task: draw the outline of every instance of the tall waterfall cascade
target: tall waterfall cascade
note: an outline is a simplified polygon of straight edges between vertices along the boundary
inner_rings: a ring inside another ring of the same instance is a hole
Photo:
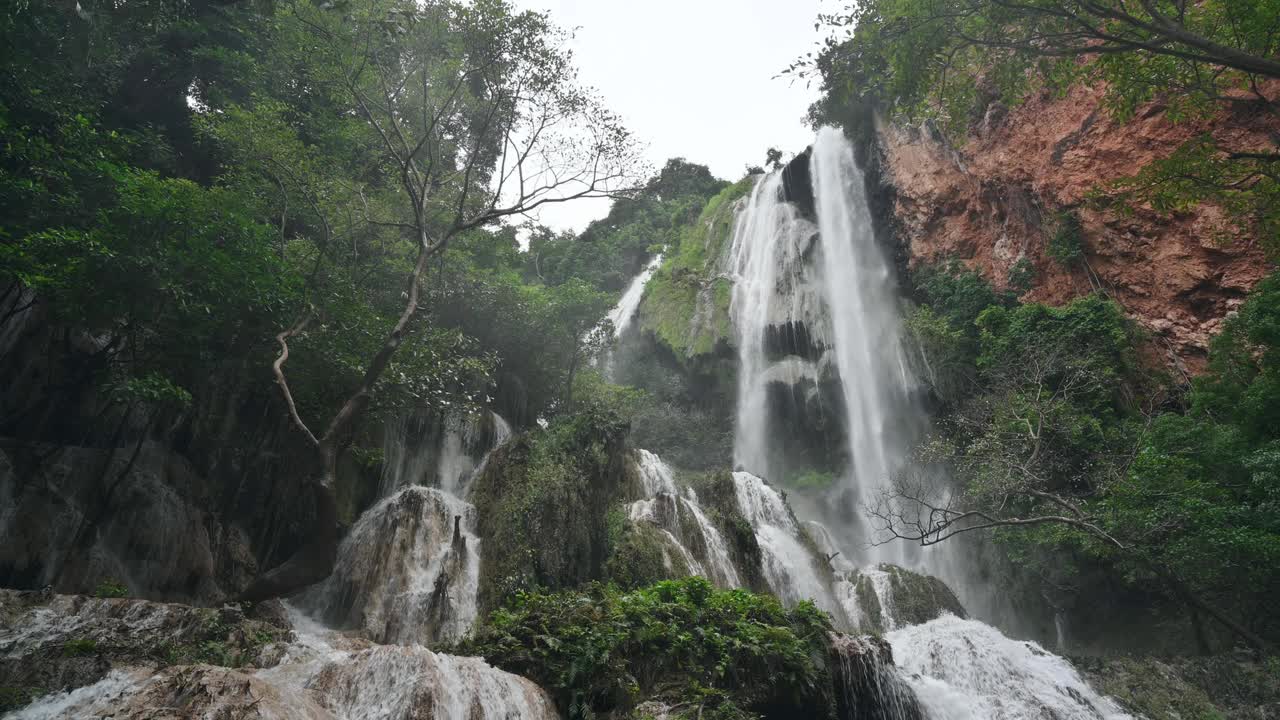
[[[880,710],[899,720],[1127,718],[1115,704],[1092,691],[1067,661],[1032,643],[1010,639],[989,625],[944,611],[929,621],[897,616],[895,594],[907,591],[900,565],[954,582],[960,574],[949,551],[925,553],[902,542],[877,544],[863,514],[909,461],[909,452],[927,431],[927,416],[915,401],[921,383],[913,376],[893,270],[875,239],[863,176],[852,146],[839,129],[820,129],[799,182],[780,169],[760,179],[736,219],[728,263],[734,282],[730,313],[735,327],[739,361],[734,478],[738,505],[755,530],[770,587],[788,604],[807,598],[832,613],[838,628],[889,631],[897,681],[881,670],[844,667],[845,684],[880,697]],[[802,413],[820,412],[835,420],[841,436],[827,448],[783,443],[798,404]],[[822,501],[789,503],[773,483],[818,466],[830,469],[835,480]],[[798,184],[810,186],[811,203],[795,197]]]
[[[963,577],[953,554],[875,543],[862,511],[909,462],[910,451],[928,430],[905,338],[893,269],[875,239],[863,176],[852,146],[839,130],[823,128],[805,158],[802,180],[781,169],[759,178],[737,210],[730,244],[719,269],[734,280],[730,308],[739,363],[732,472],[701,486],[646,449],[629,450],[624,519],[658,541],[667,572],[703,576],[720,588],[768,589],[787,607],[809,600],[833,618],[829,661],[839,717],[913,720],[1133,720],[1113,702],[1092,690],[1067,660],[970,617],[950,587]],[[259,670],[115,670],[91,685],[44,697],[13,716],[25,720],[96,716],[144,717],[173,694],[202,684],[220,686],[209,702],[251,701],[261,718],[496,720],[557,718],[557,709],[548,694],[527,679],[495,669],[478,658],[456,657],[429,649],[464,638],[477,621],[481,547],[475,507],[466,500],[469,484],[513,431],[502,418],[488,411],[468,414],[407,414],[385,424],[383,470],[377,500],[357,518],[342,542],[332,575],[295,598],[287,608],[296,637],[280,644],[278,662]],[[0,632],[0,651],[19,643],[60,642],[79,630],[69,610],[61,623],[36,622]],[[662,256],[656,256],[630,284],[609,316],[619,337],[631,325]],[[830,487],[787,497],[788,479],[826,473]],[[822,441],[806,438],[813,415],[821,415]],[[209,706],[203,717],[225,717],[234,707]],[[161,627],[160,618],[132,618],[137,628]]]

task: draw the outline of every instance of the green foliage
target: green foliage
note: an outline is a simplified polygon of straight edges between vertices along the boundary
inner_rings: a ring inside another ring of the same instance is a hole
[[[629,279],[637,273],[654,250],[676,245],[683,228],[693,222],[709,199],[718,194],[728,184],[711,176],[707,167],[688,162],[682,158],[669,159],[660,173],[649,180],[635,197],[621,199],[615,202],[606,218],[592,222],[581,235],[555,234],[543,227],[532,232],[526,259],[526,275],[555,286],[572,278],[585,280],[604,290],[621,291]]]
[[[0,688],[0,712],[7,712],[23,708],[49,692],[47,689],[39,687],[15,687],[5,686]]]
[[[129,596],[129,590],[127,586],[113,578],[108,578],[98,584],[93,593],[94,597],[101,598],[123,598]]]
[[[1011,3],[970,0],[869,0],[820,17],[829,32],[820,51],[794,63],[788,72],[821,77],[822,96],[809,112],[813,124],[842,124],[855,135],[871,132],[873,110],[883,110],[900,119],[933,121],[952,140],[961,141],[995,103],[1011,108],[1036,92],[1062,93],[1076,83],[1105,88],[1104,107],[1116,120],[1129,120],[1144,103],[1159,99],[1159,110],[1172,121],[1199,120],[1252,101],[1256,112],[1274,115],[1274,93],[1266,85],[1280,76],[1280,42],[1273,30],[1280,22],[1280,0],[1211,0],[1189,4],[1165,0],[1135,5],[1114,0],[1091,3],[1062,3],[1052,0]],[[1098,196],[1128,209],[1146,203],[1162,212],[1174,212],[1204,202],[1219,204],[1230,213],[1226,229],[1259,237],[1275,252],[1280,186],[1277,146],[1219,144],[1207,136],[1191,141],[1141,170],[1136,176],[1099,190]]]
[[[674,701],[706,703],[706,712],[718,717],[741,717],[753,707],[787,708],[793,717],[826,717],[831,712],[830,676],[819,659],[826,655],[830,619],[807,601],[788,611],[774,598],[741,590],[717,591],[703,578],[691,577],[625,593],[608,586],[593,586],[584,593],[518,593],[459,649],[481,655],[500,668],[530,677],[551,692],[563,711],[575,719],[630,708],[643,698],[658,696]]]
[[[690,570],[678,548],[672,546],[668,537],[652,524],[645,522],[628,523],[616,544],[612,543],[609,557],[605,565],[605,577],[625,590],[647,586],[662,580],[686,577],[690,575]]]
[[[1007,279],[1009,288],[1019,296],[1023,295],[1034,287],[1036,276],[1036,270],[1028,258],[1022,257],[1013,264],[1008,273]]]
[[[63,655],[67,657],[79,657],[93,655],[98,652],[98,646],[96,641],[91,638],[75,638],[65,642],[63,646]]]
[[[477,531],[486,541],[482,546],[479,602],[483,612],[498,606],[503,599],[520,590],[571,588],[589,580],[602,578],[607,551],[619,541],[617,518],[611,519],[609,511],[621,498],[626,470],[624,439],[626,422],[595,405],[596,413],[558,416],[546,430],[532,430],[495,451],[489,458],[482,473],[474,480],[470,498],[477,508]]]
[[[1191,392],[1189,413],[1160,415],[1138,445],[1138,453],[1123,480],[1110,486],[1103,499],[1114,528],[1127,537],[1140,538],[1144,556],[1151,562],[1177,569],[1179,578],[1198,592],[1220,597],[1256,619],[1257,627],[1280,628],[1280,619],[1267,609],[1280,585],[1280,474],[1274,469],[1280,466],[1280,384],[1277,380],[1280,356],[1280,276],[1273,274],[1261,283],[1213,343],[1209,371],[1196,381]]]
[[[1184,212],[1205,201],[1215,204],[1226,210],[1226,219],[1215,229],[1218,241],[1226,241],[1233,237],[1257,236],[1265,249],[1274,259],[1280,250],[1280,154],[1272,151],[1236,150],[1222,145],[1207,133],[1187,141],[1167,156],[1150,163],[1134,176],[1122,179],[1096,190],[1090,197],[1096,204],[1115,208],[1126,214],[1132,214],[1138,206],[1145,204],[1163,215]]]
[[[1190,592],[1248,618],[1259,631],[1276,632],[1280,621],[1268,603],[1280,589],[1280,474],[1275,472],[1280,452],[1280,280],[1274,274],[1262,281],[1212,344],[1208,371],[1192,383],[1182,411],[1138,412],[1166,393],[1162,379],[1141,367],[1134,348],[1142,339],[1115,304],[1095,294],[1061,307],[992,305],[977,316],[977,353],[965,354],[962,334],[938,314],[940,310],[964,319],[973,311],[964,307],[920,307],[908,318],[908,327],[931,348],[930,362],[942,356],[955,374],[973,379],[969,384],[934,384],[950,390],[940,437],[927,456],[949,463],[964,485],[963,501],[970,507],[995,508],[1010,516],[1056,515],[1064,510],[1050,496],[1065,500],[1086,516],[1099,532],[1056,522],[998,534],[1011,557],[1057,582],[1077,582],[1080,569],[1104,570],[1112,577],[1145,587],[1154,582],[1172,594]]]
[[[677,246],[650,280],[640,312],[641,326],[649,331],[681,361],[698,356],[711,354],[718,346],[731,341],[732,331],[728,313],[731,286],[726,280],[716,277],[718,267],[732,234],[735,202],[749,193],[755,182],[751,176],[725,188],[705,204],[696,220],[681,229]]]
[[[913,272],[911,278],[915,293],[921,303],[930,307],[935,314],[941,316],[953,328],[971,337],[977,336],[976,319],[987,307],[1008,305],[1014,300],[1006,294],[997,293],[978,271],[967,268],[961,261],[952,259],[940,263],[923,266]]]
[[[1084,248],[1083,231],[1078,216],[1071,212],[1060,212],[1057,217],[1055,229],[1050,237],[1047,248],[1048,255],[1063,266],[1069,268],[1073,267],[1083,258]]]

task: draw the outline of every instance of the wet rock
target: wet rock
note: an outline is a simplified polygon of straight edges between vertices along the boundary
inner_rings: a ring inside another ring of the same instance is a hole
[[[435,654],[420,647],[379,646],[359,653],[346,660],[329,664],[307,686],[320,696],[322,703],[340,717],[366,717],[370,708],[379,708],[378,717],[388,720],[505,720],[509,718],[552,719],[559,716],[549,696],[530,680],[493,668],[479,658]]]
[[[838,717],[842,720],[925,720],[914,692],[898,673],[894,666],[892,648],[884,638],[833,635],[829,660],[832,668]]]
[[[935,577],[914,572],[889,564],[882,564],[877,568],[888,576],[888,613],[898,626],[924,623],[946,614],[951,614],[961,618],[967,617],[965,610],[952,590],[941,580]]]
[[[327,720],[333,716],[306,692],[269,683],[242,672],[211,666],[185,666],[167,670],[126,706],[124,717],[137,719],[167,717],[156,710],[164,707],[161,713],[173,711],[172,718],[220,718],[224,717],[247,718],[262,718],[266,720]]]
[[[413,486],[404,488],[364,513],[340,546],[334,571],[325,581],[304,592],[299,601],[336,627],[358,628],[375,641],[431,644],[438,641],[459,639],[476,618],[476,597],[478,589],[480,541],[475,534],[475,509],[469,504],[436,488]]]
[[[809,148],[797,155],[783,168],[782,175],[783,193],[784,199],[796,205],[802,215],[811,219],[816,216],[814,189],[810,169],[810,163],[812,148]]]
[[[1280,686],[1274,668],[1251,657],[1220,655],[1205,657],[1096,657],[1074,658],[1074,663],[1091,683],[1129,710],[1151,720],[1183,720],[1187,718],[1215,717],[1225,720],[1261,720],[1280,717]]]
[[[49,446],[0,442],[0,520],[0,585],[33,588],[51,585],[60,590],[87,592],[109,577],[123,581],[131,592],[159,599],[216,599],[224,595],[214,580],[215,565],[206,518],[190,492],[203,484],[188,463],[159,445],[145,442],[131,464],[129,450],[110,451],[94,448]]]
[[[288,623],[281,626],[247,618],[239,608],[211,609],[148,601],[0,590],[0,688],[40,688],[41,694],[78,688],[100,681],[116,668],[155,669],[178,663],[211,662],[226,665],[268,665],[265,649],[273,642],[288,636]]]

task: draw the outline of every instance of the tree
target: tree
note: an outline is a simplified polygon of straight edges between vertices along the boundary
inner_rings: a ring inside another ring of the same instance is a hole
[[[549,290],[549,317],[553,333],[560,336],[568,356],[563,364],[565,374],[563,404],[565,411],[573,408],[573,392],[575,376],[583,359],[596,356],[613,341],[613,324],[608,320],[601,321],[602,316],[612,304],[610,296],[595,289],[585,281],[575,278]]]
[[[333,490],[338,457],[409,331],[422,303],[423,283],[432,260],[462,233],[527,213],[540,205],[621,194],[633,187],[640,159],[629,134],[593,94],[578,85],[563,40],[544,14],[515,11],[501,0],[472,3],[372,0],[316,7],[295,2],[287,19],[307,47],[325,52],[314,78],[326,91],[347,100],[347,111],[362,119],[375,138],[388,187],[378,198],[365,198],[354,188],[360,207],[359,224],[384,232],[413,259],[404,278],[401,311],[364,363],[360,378],[317,434],[299,412],[285,371],[292,339],[305,331],[316,315],[310,307],[276,337],[280,351],[272,367],[292,421],[316,448],[321,472],[312,485],[320,512],[314,539],[291,558],[259,579],[244,594],[249,598],[282,594],[324,578],[330,571],[336,549]],[[323,250],[336,242],[334,227],[317,202],[322,229],[317,242]]]
[[[820,75],[825,95],[810,111],[812,121],[868,126],[866,108],[882,108],[899,117],[935,119],[951,137],[961,137],[997,100],[1012,106],[1036,86],[1061,89],[1081,79],[1106,86],[1105,105],[1119,119],[1130,117],[1142,104],[1159,96],[1166,116],[1174,120],[1212,115],[1226,108],[1275,116],[1280,113],[1274,82],[1280,75],[1280,0],[1070,0],[872,0],[820,18],[832,31],[818,52],[795,62],[784,72],[805,76]],[[1210,138],[1197,137],[1133,178],[1099,190],[1099,196],[1126,207],[1147,202],[1163,213],[1207,201],[1223,204],[1258,229],[1264,241],[1280,235],[1280,220],[1275,209],[1280,192],[1280,148],[1276,140],[1234,141],[1221,147]]]
[[[1094,295],[1059,309],[1033,305],[988,309],[979,316],[981,351],[977,359],[980,391],[947,417],[944,432],[921,450],[920,462],[893,480],[868,509],[882,541],[903,540],[929,546],[971,532],[1002,532],[1007,543],[1081,552],[1129,577],[1155,580],[1196,615],[1212,617],[1255,648],[1269,647],[1257,619],[1269,622],[1265,606],[1279,582],[1280,528],[1274,513],[1280,487],[1267,467],[1275,452],[1272,416],[1279,396],[1270,376],[1277,284],[1266,280],[1215,344],[1213,370],[1192,390],[1189,413],[1156,412],[1168,397],[1142,370],[1131,352],[1136,338],[1117,306]]]

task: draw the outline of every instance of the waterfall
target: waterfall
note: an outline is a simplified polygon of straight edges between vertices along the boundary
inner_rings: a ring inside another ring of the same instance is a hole
[[[291,608],[296,639],[280,648],[282,660],[271,668],[244,671],[208,666],[176,667],[155,673],[145,669],[114,670],[97,682],[72,691],[48,695],[12,715],[15,720],[58,720],[71,717],[150,718],[163,708],[167,717],[218,718],[255,717],[279,720],[414,720],[421,717],[436,720],[551,720],[560,717],[550,697],[530,680],[492,668],[483,659],[439,654],[420,646],[375,645],[325,629]]]
[[[656,527],[681,556],[691,574],[703,576],[721,588],[739,587],[741,583],[723,536],[699,506],[697,495],[690,487],[682,492],[678,489],[672,469],[654,453],[642,449],[637,451],[637,469],[646,497],[629,505],[629,519],[634,522],[647,522]]]
[[[836,616],[837,625],[845,624],[839,608],[832,600],[826,583],[815,567],[816,557],[803,543],[800,527],[782,497],[758,477],[746,472],[739,471],[733,473],[737,503],[744,516],[754,529],[762,553],[763,571],[771,590],[785,603],[790,605],[805,599],[812,600],[820,607]]]
[[[854,161],[853,148],[838,128],[821,128],[813,149],[811,172],[822,246],[821,258],[825,304],[828,309],[835,359],[843,391],[850,466],[844,474],[844,485],[857,504],[870,501],[870,495],[886,485],[901,467],[923,421],[922,412],[909,398],[917,383],[910,373],[902,339],[903,332],[892,272],[875,240],[862,172]],[[868,561],[904,563],[902,542],[870,548]],[[864,543],[871,538],[864,530],[853,536]]]
[[[804,284],[787,275],[801,269],[801,244],[814,235],[816,228],[800,216],[794,206],[783,201],[781,173],[772,173],[756,184],[746,205],[736,218],[730,253],[730,267],[735,279],[730,305],[730,315],[736,331],[739,352],[738,409],[735,426],[734,465],[756,474],[771,475],[767,392],[770,363],[765,350],[766,331],[770,326],[779,325],[798,315],[808,316],[811,304],[802,302],[809,294],[788,290],[804,288]]]
[[[429,645],[457,640],[469,631],[476,618],[481,539],[475,534],[475,507],[463,500],[468,482],[483,465],[491,449],[503,443],[512,432],[501,416],[487,412],[425,420],[411,415],[388,422],[384,439],[385,466],[382,487],[391,493],[362,514],[340,546],[333,573],[326,580],[303,593],[300,603],[326,622],[341,627],[357,627],[376,642]],[[419,484],[433,480],[436,488]]]
[[[893,664],[892,650],[883,639],[834,635],[832,639],[833,670],[838,716],[842,720],[926,720],[914,691],[899,669]]]
[[[620,338],[631,323],[642,300],[645,287],[648,281],[662,262],[663,257],[661,253],[655,255],[641,272],[634,277],[616,305],[607,316],[613,325],[615,338]]]
[[[488,410],[470,413],[424,414],[409,412],[385,423],[383,441],[384,464],[379,495],[384,498],[409,485],[433,485],[460,497],[463,486],[475,472],[490,449],[502,444],[511,434],[511,426],[500,416]]]
[[[479,570],[479,538],[474,534],[475,507],[442,490],[410,485],[365,512],[343,542],[332,575],[306,595],[308,605],[325,621],[344,627],[360,627],[367,637],[378,642],[431,644],[458,639],[469,630],[476,617]]]
[[[1049,653],[1034,642],[1011,640],[994,628],[974,620],[965,620],[949,615],[929,622],[896,630],[886,635],[899,666],[916,676],[910,681],[932,720],[1039,720],[1047,717],[1056,720],[1133,720],[1111,701],[1096,694],[1065,659]]]
[[[904,542],[877,546],[861,510],[879,499],[927,429],[927,417],[913,399],[920,386],[910,369],[893,270],[875,240],[863,177],[851,145],[838,129],[822,128],[800,169],[776,171],[761,179],[735,220],[730,256],[734,285],[730,307],[740,357],[733,475],[737,505],[756,532],[766,580],[774,593],[788,605],[806,598],[832,613],[836,628],[888,633],[893,654],[869,641],[837,636],[834,653],[840,716],[894,720],[1116,720],[1129,717],[1088,687],[1067,661],[1031,643],[1012,640],[988,625],[948,613],[963,611],[944,585],[941,594],[931,578],[904,572],[898,566],[914,566],[959,586],[965,572],[953,546],[924,553]],[[806,522],[798,523],[784,496],[760,476],[787,486],[786,478],[815,467],[832,470],[837,482],[830,490],[812,492],[796,507]],[[840,435],[834,451],[786,442],[787,433],[809,432],[804,424],[815,410],[827,413],[818,425]],[[931,620],[921,615],[922,597],[940,601],[940,608]]]

